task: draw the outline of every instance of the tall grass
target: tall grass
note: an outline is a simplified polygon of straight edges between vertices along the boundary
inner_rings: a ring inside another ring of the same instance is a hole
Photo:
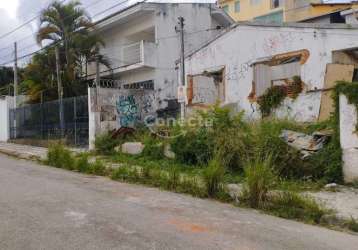
[[[270,200],[265,209],[278,216],[289,219],[299,219],[310,223],[319,224],[321,220],[322,216],[329,212],[321,205],[317,203],[314,199],[308,196],[303,196],[297,193],[290,191],[284,191],[272,196]]]
[[[209,162],[209,166],[204,170],[203,175],[203,179],[207,189],[208,196],[211,197],[215,197],[216,194],[220,191],[220,187],[221,187],[225,172],[225,170],[221,164],[220,163],[218,159],[215,158]]]
[[[50,146],[48,150],[46,163],[51,166],[53,166],[59,168],[63,168],[71,170],[73,170],[75,165],[74,166],[75,161],[70,150],[66,149],[64,145],[57,143],[59,144],[54,144]]]
[[[273,173],[271,164],[271,160],[269,157],[263,161],[255,160],[257,161],[247,163],[244,170],[245,176],[245,182],[242,197],[249,205],[250,207],[254,208],[258,208],[263,207],[267,200],[267,196],[269,191],[274,185],[277,177]]]

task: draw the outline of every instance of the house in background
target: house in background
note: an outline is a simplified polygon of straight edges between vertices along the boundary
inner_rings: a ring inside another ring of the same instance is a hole
[[[231,29],[206,44],[195,52],[188,55],[185,61],[187,81],[187,111],[201,109],[213,104],[218,101],[223,105],[229,105],[237,110],[244,111],[247,117],[255,119],[261,117],[259,106],[256,101],[270,88],[274,86],[281,86],[287,90],[287,95],[280,107],[274,111],[275,115],[281,118],[289,118],[304,122],[309,122],[328,119],[333,109],[333,103],[330,92],[336,81],[341,80],[349,81],[358,80],[358,38],[358,26],[353,26],[342,24],[327,24],[293,23],[284,25],[251,23],[247,22],[234,24]]]
[[[345,19],[341,18],[338,12],[344,10],[351,8],[357,4],[355,3],[325,3],[321,0],[220,0],[219,5],[236,21],[242,21],[255,20],[269,23],[272,22],[278,23],[287,22],[300,22],[304,20],[307,22],[311,19],[327,15],[331,16],[330,23],[341,23]],[[338,14],[332,14],[337,12]]]
[[[140,2],[98,21],[95,25],[95,30],[105,42],[105,47],[99,52],[111,61],[111,70],[102,65],[98,67],[100,82],[97,87],[89,89],[90,107],[89,117],[90,125],[90,142],[96,135],[105,131],[118,129],[122,127],[131,127],[138,122],[142,122],[148,117],[157,116],[164,116],[174,112],[178,109],[177,97],[178,79],[176,64],[181,55],[178,17],[184,17],[184,34],[185,52],[188,53],[219,34],[221,30],[231,25],[233,21],[225,12],[214,4],[206,3],[158,3]],[[87,80],[95,80],[97,73],[97,68],[95,63],[90,63],[87,68]]]

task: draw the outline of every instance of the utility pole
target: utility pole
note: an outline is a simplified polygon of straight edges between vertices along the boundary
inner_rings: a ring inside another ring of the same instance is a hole
[[[185,56],[184,37],[184,23],[185,19],[183,17],[179,17],[178,20],[179,20],[178,25],[179,23],[180,42],[180,51],[181,71],[180,73],[181,85],[184,89],[185,83]],[[185,101],[182,100],[181,103],[181,120],[183,121],[185,117]]]
[[[99,110],[98,103],[98,98],[100,86],[100,71],[99,60],[99,56],[96,56],[95,65],[96,65],[96,69],[95,84],[96,91],[95,92],[95,110],[98,111],[99,111],[98,108]]]
[[[60,122],[61,136],[63,136],[64,128],[64,124],[63,105],[63,91],[61,75],[60,62],[60,55],[58,46],[55,47],[56,63],[56,67],[57,79],[58,89],[59,107],[59,116]]]
[[[17,49],[17,42],[15,42],[14,45],[14,104],[15,110],[17,107],[17,103],[18,87],[18,66]]]

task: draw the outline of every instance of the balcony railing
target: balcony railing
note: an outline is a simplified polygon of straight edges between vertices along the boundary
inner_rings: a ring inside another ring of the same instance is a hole
[[[128,71],[139,68],[144,67],[155,67],[155,60],[156,46],[153,42],[140,41],[128,45],[122,46],[119,50],[115,51],[107,51],[106,49],[102,53],[109,55],[111,64],[112,71],[109,70],[102,65],[100,67],[100,72],[109,72],[118,73]],[[92,79],[96,71],[94,62],[88,66],[88,74]],[[104,73],[100,75],[107,75]]]

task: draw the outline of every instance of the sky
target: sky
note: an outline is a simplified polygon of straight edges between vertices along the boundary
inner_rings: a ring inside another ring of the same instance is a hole
[[[13,45],[14,41],[18,41],[18,45],[19,57],[37,50],[39,47],[37,46],[33,35],[39,27],[38,18],[34,21],[15,32],[3,38],[2,36],[13,30],[17,27],[39,15],[40,11],[49,5],[54,0],[0,0],[0,65],[13,59]],[[105,10],[109,7],[121,2],[125,0],[81,0],[82,4],[91,15],[95,15],[95,14]],[[325,0],[329,2],[349,2],[349,0]],[[116,11],[120,8],[124,7],[124,4],[115,8],[111,9],[112,12]],[[127,4],[132,4],[138,1],[136,0],[128,0]],[[189,1],[191,0],[173,0],[173,2],[182,2]],[[203,0],[203,2],[214,2],[211,0]],[[109,14],[110,12],[106,12],[101,16]],[[24,59],[25,63],[29,59]],[[99,15],[97,18],[102,18]],[[164,2],[169,2],[168,0]]]

